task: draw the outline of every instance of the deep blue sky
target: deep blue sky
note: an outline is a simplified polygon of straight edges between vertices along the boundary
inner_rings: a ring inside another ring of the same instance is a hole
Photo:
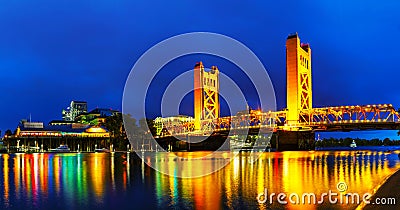
[[[285,81],[285,41],[288,34],[297,31],[302,41],[311,43],[312,53],[314,106],[391,103],[400,108],[399,80],[400,36],[400,4],[397,0],[380,2],[372,1],[285,1],[281,3],[277,1],[230,1],[226,2],[206,1],[105,1],[100,0],[84,1],[65,0],[11,1],[2,0],[0,4],[0,118],[0,130],[15,129],[20,119],[27,118],[31,112],[33,120],[46,122],[61,118],[61,110],[67,106],[71,100],[87,100],[89,108],[101,107],[121,109],[122,94],[125,80],[131,68],[141,54],[155,44],[169,37],[187,32],[202,31],[220,33],[235,38],[249,47],[260,59],[267,69],[275,88],[278,108],[283,108],[286,102]],[[215,64],[204,64],[210,66]]]

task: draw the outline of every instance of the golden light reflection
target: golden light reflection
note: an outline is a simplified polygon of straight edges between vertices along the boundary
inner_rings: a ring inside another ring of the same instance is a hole
[[[235,187],[236,186],[232,183],[235,178],[232,176],[232,172],[231,170],[227,170],[225,173],[225,177],[224,178],[225,180],[224,191],[226,194],[227,204],[229,208],[233,208],[233,199]],[[233,161],[233,165],[235,165],[235,160],[237,163],[237,158],[234,158]],[[233,171],[235,172],[235,168]],[[233,166],[234,168],[236,167],[234,166]]]
[[[264,162],[263,159],[264,158],[260,158],[258,162],[256,162],[257,165],[257,169],[256,169],[258,173],[257,178],[258,182],[257,183],[257,192],[263,192],[267,185],[266,184],[266,180],[268,180],[267,178],[268,174],[266,174],[264,170],[267,169],[263,167]],[[260,206],[262,206],[261,204]]]
[[[47,161],[46,163],[44,159],[44,155],[42,152],[40,155],[40,161],[39,172],[41,192],[42,192],[46,195],[47,194],[47,190],[46,190],[48,186],[47,185],[47,178],[45,177],[48,177],[48,170],[46,170],[47,166]]]
[[[126,169],[127,179],[127,184],[130,185],[130,153],[127,153]]]
[[[19,199],[20,191],[20,186],[21,170],[22,166],[21,165],[21,156],[18,154],[17,154],[14,159],[14,169],[13,167],[14,175],[14,182],[15,192],[14,190],[16,197],[17,195],[17,199]]]
[[[39,181],[38,172],[38,154],[36,153],[31,156],[32,157],[33,165],[32,182],[32,188],[33,200],[36,201],[38,197],[38,184],[39,186],[38,179]]]
[[[25,155],[25,159],[23,161],[25,162],[24,167],[25,165],[24,169],[25,169],[23,174],[25,179],[22,180],[25,180],[25,189],[28,193],[28,195],[29,199],[32,195],[31,174],[32,171],[30,163],[31,159],[30,158],[31,155]]]
[[[211,185],[206,183],[211,183],[216,179],[215,175],[217,174],[211,174],[213,175],[209,175],[202,178],[196,178],[191,180],[189,179],[183,179],[183,186],[188,185],[187,182],[193,182],[193,188],[194,205],[195,209],[218,209],[220,208],[221,190],[221,185]]]
[[[174,207],[187,206],[199,209],[218,209],[222,207],[234,208],[244,206],[250,206],[261,209],[272,208],[283,208],[277,202],[275,197],[273,204],[259,204],[256,199],[257,194],[267,189],[269,193],[314,193],[318,196],[329,190],[335,191],[338,181],[344,181],[348,186],[347,192],[363,194],[368,192],[372,194],[385,178],[395,172],[400,166],[398,159],[393,160],[393,155],[380,152],[355,151],[343,152],[317,152],[281,152],[264,153],[255,161],[254,156],[245,152],[234,158],[231,163],[221,170],[203,177],[188,179],[164,175],[151,169],[145,164],[149,162],[172,172],[178,172],[178,161],[183,161],[168,153],[158,153],[155,159],[146,157],[143,166],[141,160],[119,154],[93,153],[85,154],[30,154],[0,155],[0,162],[3,166],[0,185],[4,184],[4,195],[0,195],[5,201],[17,198],[34,202],[53,196],[58,196],[70,201],[78,201],[83,203],[94,202],[101,203],[111,192],[135,190],[136,186],[130,187],[130,170],[137,172],[131,179],[143,180],[142,185],[149,191],[154,190],[158,205],[161,209],[167,205]],[[331,208],[333,207],[325,204],[321,206],[289,204],[283,207],[290,209],[306,208],[310,209],[324,207]],[[197,171],[214,169],[219,167],[204,159]],[[333,208],[342,208],[353,209],[355,205],[339,204]],[[182,174],[190,176],[194,172],[183,170]],[[199,163],[185,160],[189,166]],[[140,178],[141,166],[144,177]]]
[[[94,160],[89,162],[90,174],[92,175],[92,179],[91,179],[94,192],[97,198],[97,199],[101,199],[104,194],[104,186],[105,182],[104,178],[105,170],[104,164],[105,166],[103,155],[105,154],[99,153],[98,153],[91,154],[94,156],[92,160]]]
[[[110,168],[111,173],[112,187],[114,189],[116,189],[115,182],[115,165],[114,161],[115,163],[114,153],[111,153]]]
[[[4,202],[7,203],[9,202],[9,155],[7,154],[1,156],[3,160],[3,169],[4,187]]]
[[[317,151],[313,152],[301,152],[263,153],[255,163],[251,154],[243,153],[233,159],[231,163],[222,170],[203,177],[191,179],[181,179],[165,176],[159,176],[156,183],[158,191],[159,201],[164,200],[162,190],[168,188],[171,205],[178,205],[178,198],[183,199],[189,202],[193,200],[194,208],[220,208],[222,203],[230,208],[234,208],[238,203],[238,199],[242,200],[240,205],[255,204],[261,209],[270,208],[282,208],[275,198],[273,204],[258,204],[256,200],[257,193],[263,192],[266,187],[269,193],[296,193],[300,196],[304,193],[315,193],[316,201],[321,200],[320,195],[331,190],[337,192],[337,182],[344,181],[348,186],[347,192],[363,194],[373,192],[375,187],[386,177],[390,175],[400,167],[399,163],[394,166],[389,166],[389,161],[385,161],[385,154],[377,152],[367,152],[359,153],[355,151],[343,152],[336,152]],[[283,208],[294,209],[315,209],[322,206],[310,204],[289,204]],[[169,159],[166,153],[166,162],[161,162],[170,170],[176,170],[176,160]],[[356,205],[347,205],[338,203],[334,208],[353,209]],[[328,203],[326,196],[322,207],[333,208]],[[210,167],[204,160],[204,168]],[[192,191],[192,196],[186,196]]]
[[[56,193],[58,194],[60,191],[60,179],[61,171],[60,166],[61,162],[59,156],[54,156],[53,160],[52,165],[54,169],[54,171],[52,172],[55,176],[54,177]]]
[[[178,193],[177,184],[178,186],[177,179],[179,179],[175,176],[169,176],[169,189],[172,205],[177,203],[178,197]],[[174,163],[174,156],[170,156],[170,157],[166,159],[168,159],[168,169],[170,172],[177,171],[176,163]]]

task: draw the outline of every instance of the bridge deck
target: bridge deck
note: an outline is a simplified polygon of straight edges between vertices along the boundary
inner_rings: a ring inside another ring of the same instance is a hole
[[[164,127],[167,131],[163,136],[174,135],[204,135],[205,133],[222,132],[230,131],[235,133],[243,133],[251,130],[252,134],[256,130],[264,132],[275,132],[280,130],[297,131],[343,131],[366,130],[400,130],[400,115],[391,104],[378,104],[380,105],[348,106],[314,108],[310,110],[304,110],[300,112],[301,118],[300,122],[288,124],[286,120],[286,111],[271,112],[273,111],[264,112],[259,110],[250,110],[248,114],[240,114],[233,116],[223,117],[210,121],[211,120],[202,121],[202,130],[194,130],[191,122],[186,121],[181,124],[171,124]]]

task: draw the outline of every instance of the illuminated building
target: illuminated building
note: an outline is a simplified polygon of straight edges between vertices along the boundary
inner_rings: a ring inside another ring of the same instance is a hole
[[[75,117],[75,121],[78,122],[85,124],[97,125],[101,125],[105,123],[106,122],[106,118],[115,115],[120,114],[120,112],[115,110],[103,108],[97,108],[87,113],[82,113]]]
[[[53,121],[53,124],[45,125],[41,122],[26,122],[26,121],[19,124],[14,135],[6,142],[16,151],[28,151],[34,147],[34,151],[45,151],[51,148],[55,148],[62,144],[66,144],[73,151],[92,151],[100,147],[107,148],[110,146],[110,132],[106,129],[100,126],[92,126],[79,123],[61,124]]]
[[[101,126],[84,124],[78,122],[55,120],[51,121],[47,126],[42,122],[29,122],[25,120],[22,120],[17,127],[15,134],[11,136],[7,140],[8,145],[12,147],[14,151],[32,151],[32,147],[36,151],[45,151],[51,148],[55,148],[62,144],[66,144],[73,151],[92,151],[98,148],[108,148],[112,144],[110,140],[110,132],[105,128]]]
[[[181,115],[177,115],[179,116],[167,117],[164,118],[158,117],[154,120],[154,124],[156,128],[156,134],[157,136],[170,135],[175,133],[176,132],[180,133],[189,131],[193,131],[194,119],[193,117]]]
[[[39,137],[104,137],[108,138],[110,136],[108,131],[104,128],[99,126],[92,126],[84,124],[79,123],[63,124],[50,124],[46,126],[41,122],[23,122],[17,127],[17,131],[15,135],[16,138],[27,137],[34,137],[32,138]]]
[[[200,130],[202,127],[202,121],[207,121],[208,119],[211,123],[215,119],[219,118],[220,111],[219,100],[219,71],[216,66],[212,66],[210,71],[205,71],[204,67],[202,62],[197,62],[194,68],[194,116],[195,120],[194,124],[195,130]]]
[[[75,118],[79,115],[87,112],[87,102],[81,101],[71,101],[70,106],[66,108],[68,109],[62,111],[62,118],[66,121],[75,121]]]
[[[312,104],[311,61],[311,49],[309,44],[305,44],[301,43],[297,33],[287,37],[286,46],[287,78],[287,122],[289,125],[299,123],[300,117],[300,112],[306,110],[312,110]]]

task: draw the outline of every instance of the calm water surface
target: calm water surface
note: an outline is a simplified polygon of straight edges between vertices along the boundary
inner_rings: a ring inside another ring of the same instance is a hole
[[[264,153],[256,160],[248,153],[242,153],[234,158],[232,162],[222,169],[205,177],[188,179],[177,178],[161,174],[148,166],[145,162],[172,170],[176,170],[176,162],[181,160],[175,158],[169,153],[144,153],[144,162],[134,153],[82,153],[60,154],[39,153],[35,154],[0,154],[0,209],[107,209],[124,207],[129,209],[152,208],[212,209],[229,208],[236,209],[251,208],[266,209],[270,208],[289,209],[299,209],[305,207],[315,209],[325,208],[348,209],[354,209],[356,205],[337,204],[333,205],[327,204],[327,200],[321,205],[297,205],[293,204],[281,205],[276,200],[272,203],[259,204],[256,196],[267,188],[268,194],[275,193],[314,193],[318,196],[328,190],[337,191],[337,182],[345,182],[348,187],[346,192],[357,193],[373,193],[376,188],[386,178],[400,168],[400,163],[398,155],[399,147],[387,147],[360,151],[322,151],[300,152],[278,152]],[[206,160],[203,160],[204,167],[215,167]],[[204,155],[199,152],[189,155]],[[189,154],[179,153],[184,156]]]

